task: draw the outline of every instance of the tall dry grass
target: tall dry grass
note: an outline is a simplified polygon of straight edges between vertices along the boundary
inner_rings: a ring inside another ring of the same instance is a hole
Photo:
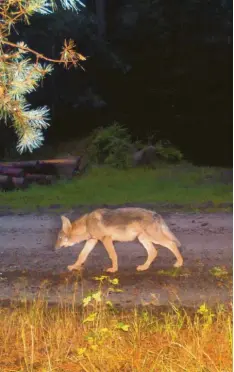
[[[118,281],[104,277],[96,279],[101,282],[98,290],[84,298],[82,309],[75,308],[75,296],[72,307],[62,302],[56,307],[49,307],[41,293],[33,303],[24,302],[19,306],[12,306],[7,309],[3,307],[0,311],[0,372],[31,372],[35,371],[46,372],[84,371],[89,372],[131,372],[175,372],[179,371],[200,372],[232,372],[232,314],[231,309],[221,305],[213,311],[204,304],[189,314],[185,309],[179,308],[172,304],[168,312],[154,312],[146,307],[129,311],[117,310],[108,299],[108,291],[118,290]],[[105,279],[109,281],[107,291],[103,290],[102,283]]]

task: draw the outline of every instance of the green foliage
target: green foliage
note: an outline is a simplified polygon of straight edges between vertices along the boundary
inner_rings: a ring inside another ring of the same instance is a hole
[[[177,162],[182,161],[183,157],[183,155],[181,151],[170,143],[169,141],[161,141],[161,140],[157,142],[155,146],[159,156],[164,160],[173,162]]]
[[[45,75],[51,73],[52,69],[52,65],[42,66],[41,64],[33,65],[28,58],[25,57],[25,52],[19,49],[18,52],[14,52],[14,56],[12,56],[10,65],[3,64],[5,63],[0,63],[0,74],[1,78],[0,87],[2,90],[2,95],[0,103],[0,119],[2,119],[6,122],[8,118],[12,122],[19,141],[17,148],[22,153],[27,147],[30,152],[35,148],[38,147],[42,144],[43,138],[42,129],[48,128],[48,115],[49,111],[47,107],[40,107],[36,109],[32,109],[26,100],[25,95],[28,94],[37,89],[41,81]],[[22,42],[18,44],[25,46]],[[0,51],[0,58],[2,54]]]
[[[44,14],[52,13],[56,7],[55,1],[51,0],[8,0],[0,3],[0,12],[2,20],[0,24],[0,120],[3,119],[7,123],[12,124],[16,133],[18,140],[17,150],[21,153],[27,149],[31,152],[36,148],[41,146],[43,139],[43,130],[49,126],[49,110],[46,106],[32,109],[26,98],[28,94],[36,90],[44,77],[52,72],[53,68],[51,64],[44,64],[38,63],[41,59],[48,62],[61,63],[67,66],[68,64],[79,65],[79,60],[85,60],[85,57],[75,51],[75,45],[72,40],[64,42],[64,46],[59,59],[55,60],[47,57],[31,49],[23,42],[12,43],[9,39],[12,33],[13,27],[17,22],[24,22],[29,24],[29,18],[37,13]],[[61,0],[62,6],[66,9],[78,10],[77,4],[83,5],[79,0]],[[37,58],[34,63],[28,55],[33,55]]]
[[[181,268],[174,268],[167,270],[160,270],[156,273],[159,275],[161,275],[173,277],[179,277],[183,276],[188,277],[190,274],[189,270],[184,270],[186,269],[179,267]]]
[[[220,266],[216,266],[209,270],[210,274],[216,277],[217,278],[227,278],[228,276],[228,272],[225,266],[219,267]]]
[[[120,322],[116,325],[116,329],[119,329],[125,332],[127,332],[128,331],[130,326],[129,325],[122,322]]]
[[[215,315],[212,311],[206,304],[207,303],[203,303],[199,308],[197,311],[197,315],[198,313],[201,317],[203,322],[203,328],[206,329],[210,327],[213,323],[213,319],[215,316]]]
[[[128,130],[116,122],[113,123],[113,124],[105,128],[101,127],[94,131],[91,140],[91,144],[88,150],[90,157],[91,161],[97,164],[104,164],[109,165],[115,168],[126,168],[130,166],[130,152],[132,143],[131,142],[131,138],[127,131]]]

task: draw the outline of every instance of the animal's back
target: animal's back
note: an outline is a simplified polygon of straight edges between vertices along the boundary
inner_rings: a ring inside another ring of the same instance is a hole
[[[107,226],[113,225],[117,226],[118,225],[125,225],[125,226],[134,222],[145,223],[151,223],[155,221],[156,219],[160,220],[160,217],[156,212],[149,210],[141,208],[132,208],[128,208],[106,209],[102,209],[102,219],[103,223]]]
[[[141,208],[119,208],[115,209],[99,209],[91,212],[87,221],[88,229],[92,235],[100,239],[101,237],[106,236],[111,236],[113,240],[120,241],[131,241],[135,239],[140,234],[145,231],[148,226],[152,225],[156,222],[160,223],[161,219],[159,215],[152,211]]]

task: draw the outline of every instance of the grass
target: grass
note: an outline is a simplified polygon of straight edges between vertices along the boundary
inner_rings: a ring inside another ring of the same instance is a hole
[[[108,299],[108,286],[114,287],[118,291],[118,279],[96,278],[100,283],[96,291],[84,298],[82,308],[78,309],[73,305],[69,307],[62,302],[56,307],[49,307],[41,294],[30,304],[25,301],[21,306],[0,310],[0,372],[53,372],[78,371],[96,372],[100,371],[113,372],[144,372],[148,371],[167,372],[187,371],[194,372],[232,371],[232,316],[231,309],[220,304],[214,312],[204,304],[192,313],[171,304],[170,311],[153,313],[149,308],[136,309],[126,312],[115,309]],[[104,290],[103,281],[108,282]],[[76,294],[74,290],[74,299]]]
[[[187,270],[183,268],[179,267],[180,268],[174,268],[166,270],[159,270],[158,269],[157,274],[165,276],[173,277],[188,276],[191,274],[189,270],[187,268]]]
[[[204,203],[211,201],[215,207],[221,203],[232,203],[232,184],[225,184],[220,181],[220,171],[216,169],[207,167],[197,167],[189,165],[159,165],[157,169],[138,169],[118,170],[110,168],[94,168],[88,173],[82,176],[77,176],[72,180],[67,182],[63,181],[51,186],[34,186],[24,191],[0,192],[0,203],[2,207],[8,207],[18,209],[32,209],[38,207],[48,207],[51,205],[58,205],[65,208],[77,205],[121,204],[126,203],[172,203],[185,205]]]
[[[226,268],[227,267],[222,267],[216,266],[209,270],[210,273],[217,278],[224,278],[224,279],[228,277],[228,272]]]

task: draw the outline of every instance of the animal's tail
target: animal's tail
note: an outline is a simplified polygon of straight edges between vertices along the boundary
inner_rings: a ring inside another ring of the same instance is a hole
[[[176,238],[176,237],[171,231],[161,216],[160,224],[162,229],[163,234],[169,239],[175,242],[179,248],[181,245],[180,241]]]

